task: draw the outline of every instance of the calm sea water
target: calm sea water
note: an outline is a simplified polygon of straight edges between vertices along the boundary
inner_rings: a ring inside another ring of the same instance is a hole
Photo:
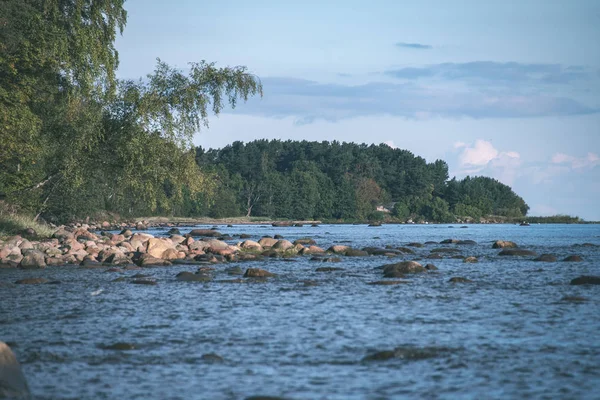
[[[294,399],[503,398],[600,399],[600,286],[570,286],[570,280],[581,275],[600,275],[600,247],[577,247],[584,242],[600,245],[600,225],[535,225],[528,227],[505,225],[473,225],[465,229],[441,225],[415,226],[385,225],[381,227],[323,225],[319,227],[277,228],[258,226],[236,226],[219,230],[227,234],[251,233],[254,239],[278,233],[290,240],[312,236],[322,248],[341,242],[355,247],[397,245],[454,238],[476,240],[477,246],[428,245],[416,250],[416,256],[347,258],[336,264],[317,263],[301,256],[290,261],[275,258],[259,262],[215,265],[214,282],[190,283],[175,281],[177,272],[197,270],[195,266],[175,266],[117,273],[71,267],[51,267],[42,271],[0,270],[1,283],[38,275],[63,282],[58,285],[0,285],[0,339],[10,343],[21,362],[35,399],[240,399],[254,395],[268,395]],[[466,264],[457,259],[425,260],[433,262],[440,271],[410,277],[408,285],[374,286],[366,283],[384,279],[377,267],[395,261],[424,257],[438,247],[456,247],[462,255],[479,257],[478,264]],[[527,258],[499,257],[490,244],[497,239],[511,240],[540,254],[551,253],[561,259],[574,253],[583,256],[583,263],[536,263]],[[233,279],[224,270],[234,265],[264,268],[279,275],[265,283],[224,283],[217,280]],[[141,272],[151,275],[159,282],[155,287],[110,281]],[[368,361],[364,359],[380,351],[398,349],[395,359]],[[122,341],[133,345],[134,350],[110,350],[105,347]],[[447,281],[456,275],[468,278],[475,282],[455,285]],[[314,271],[323,266],[341,267],[345,270],[327,273]],[[579,296],[588,300],[575,302],[562,299],[567,296]],[[152,230],[152,234],[165,235],[166,230]]]

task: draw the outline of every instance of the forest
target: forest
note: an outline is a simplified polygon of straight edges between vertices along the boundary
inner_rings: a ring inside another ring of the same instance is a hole
[[[491,214],[513,217],[525,216],[529,207],[510,188],[488,177],[449,179],[447,163],[439,160],[431,163],[406,151],[379,145],[327,142],[256,141],[244,144],[237,142],[216,151],[194,148],[192,139],[208,127],[208,117],[253,96],[262,96],[261,80],[243,66],[221,67],[206,61],[191,62],[185,69],[174,68],[158,59],[153,72],[137,80],[117,79],[118,57],[114,38],[124,30],[127,18],[123,0],[2,0],[0,10],[0,214],[26,214],[37,220],[60,223],[110,212],[125,218],[140,216],[261,216],[275,218],[341,220],[420,219],[447,223],[466,216],[476,219]]]
[[[247,143],[236,142],[221,149],[204,150],[200,147],[196,148],[196,161],[201,169],[210,173],[217,182],[215,202],[207,208],[185,211],[207,215],[217,218],[239,215],[254,215],[303,220],[313,219],[355,221],[375,221],[391,218],[401,223],[411,219],[438,222],[451,222],[468,219],[478,220],[484,216],[492,215],[516,218],[525,216],[529,208],[523,199],[514,193],[509,187],[489,177],[467,177],[461,180],[449,179],[447,162],[440,160],[430,163],[406,150],[394,149],[385,144],[373,145],[351,143],[266,140],[259,140]]]

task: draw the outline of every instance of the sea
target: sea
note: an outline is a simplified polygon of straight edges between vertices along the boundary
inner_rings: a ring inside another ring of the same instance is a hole
[[[108,268],[83,269],[77,266],[49,267],[43,270],[0,269],[0,339],[10,345],[20,361],[34,399],[245,399],[249,398],[304,399],[600,399],[600,285],[570,285],[571,280],[581,275],[600,275],[600,225],[384,225],[376,228],[365,225],[328,225],[293,227],[258,225],[217,226],[220,231],[233,237],[232,244],[242,241],[234,236],[247,233],[254,240],[278,234],[291,241],[310,237],[323,249],[339,244],[354,247],[402,247],[414,241],[424,245],[411,248],[415,253],[395,256],[339,257],[339,262],[325,262],[304,256],[212,265],[211,282],[181,282],[175,278],[180,271],[196,272],[198,265],[177,265],[122,272],[107,272]],[[438,269],[402,278],[384,278],[380,266],[405,260],[435,265]],[[533,256],[502,256],[491,246],[495,240],[509,240],[538,254],[554,254],[557,262],[535,262]],[[266,279],[250,279],[229,275],[232,267],[264,269],[277,275]],[[29,277],[44,277],[60,284],[12,285],[14,281]],[[142,272],[158,282],[154,286],[130,284],[131,277]],[[439,244],[446,239],[471,240],[475,245]],[[156,236],[167,236],[167,227],[147,231]],[[582,257],[580,262],[561,261],[572,254]],[[394,285],[369,284],[379,281],[403,281]],[[449,282],[452,277],[464,277],[472,282]],[[478,258],[478,263],[462,262],[468,255]],[[335,267],[330,271],[316,271],[323,267]],[[182,235],[193,228],[180,227]]]

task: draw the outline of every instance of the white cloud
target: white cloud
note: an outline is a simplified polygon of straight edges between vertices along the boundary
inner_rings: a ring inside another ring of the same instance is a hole
[[[389,140],[382,143],[385,144],[392,148],[392,149],[396,149],[398,148],[394,143],[392,140]]]
[[[491,161],[498,157],[499,153],[490,142],[478,139],[473,147],[465,147],[460,157],[460,161],[461,165],[466,166],[485,166]]]
[[[589,152],[586,156],[582,157],[577,157],[573,156],[563,153],[556,153],[552,158],[552,163],[557,164],[570,164],[571,168],[575,169],[592,168],[600,164],[600,158],[597,154]]]
[[[484,174],[495,178],[508,185],[512,185],[517,177],[521,174],[521,155],[515,151],[507,151],[505,152],[497,150],[490,141],[478,139],[474,144],[470,145],[460,142],[454,144],[454,149],[463,149],[459,157],[460,175]]]

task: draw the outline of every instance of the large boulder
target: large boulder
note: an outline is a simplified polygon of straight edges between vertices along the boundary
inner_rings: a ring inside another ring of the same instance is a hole
[[[19,268],[26,269],[34,269],[45,268],[46,266],[44,253],[38,250],[29,250],[25,256],[24,256],[19,265]]]
[[[163,255],[167,249],[174,249],[175,246],[171,240],[163,238],[153,238],[148,240],[147,244],[146,253],[156,258],[163,258]]]
[[[279,240],[272,246],[273,249],[281,251],[285,251],[290,249],[294,247],[294,244],[287,240],[283,239]]]
[[[264,237],[260,239],[258,243],[264,248],[270,248],[274,246],[278,241],[279,240],[267,237]]]
[[[10,347],[5,343],[0,341],[0,399],[23,399],[30,398],[30,394],[28,386],[20,365]]]
[[[261,252],[263,251],[263,247],[257,242],[250,240],[245,240],[245,241],[241,243],[240,247],[243,249],[249,250],[253,250]]]
[[[219,232],[215,230],[207,229],[195,229],[190,231],[189,235],[193,237],[219,237],[223,235]]]
[[[569,283],[572,285],[600,285],[600,276],[581,276],[574,279]]]
[[[298,244],[307,245],[316,245],[316,241],[314,239],[310,238],[301,238],[294,241],[294,245]]]
[[[415,261],[403,261],[398,263],[390,264],[380,267],[383,271],[385,277],[399,277],[404,274],[408,274],[423,273],[427,271],[421,264]]]
[[[302,248],[299,253],[302,255],[306,255],[321,254],[325,253],[325,252],[322,248],[312,245],[311,245],[308,247]]]
[[[515,242],[509,241],[497,240],[492,246],[492,248],[496,249],[501,248],[517,248],[518,246]]]
[[[348,250],[351,248],[349,246],[341,245],[333,245],[326,251],[336,254],[343,254]]]

